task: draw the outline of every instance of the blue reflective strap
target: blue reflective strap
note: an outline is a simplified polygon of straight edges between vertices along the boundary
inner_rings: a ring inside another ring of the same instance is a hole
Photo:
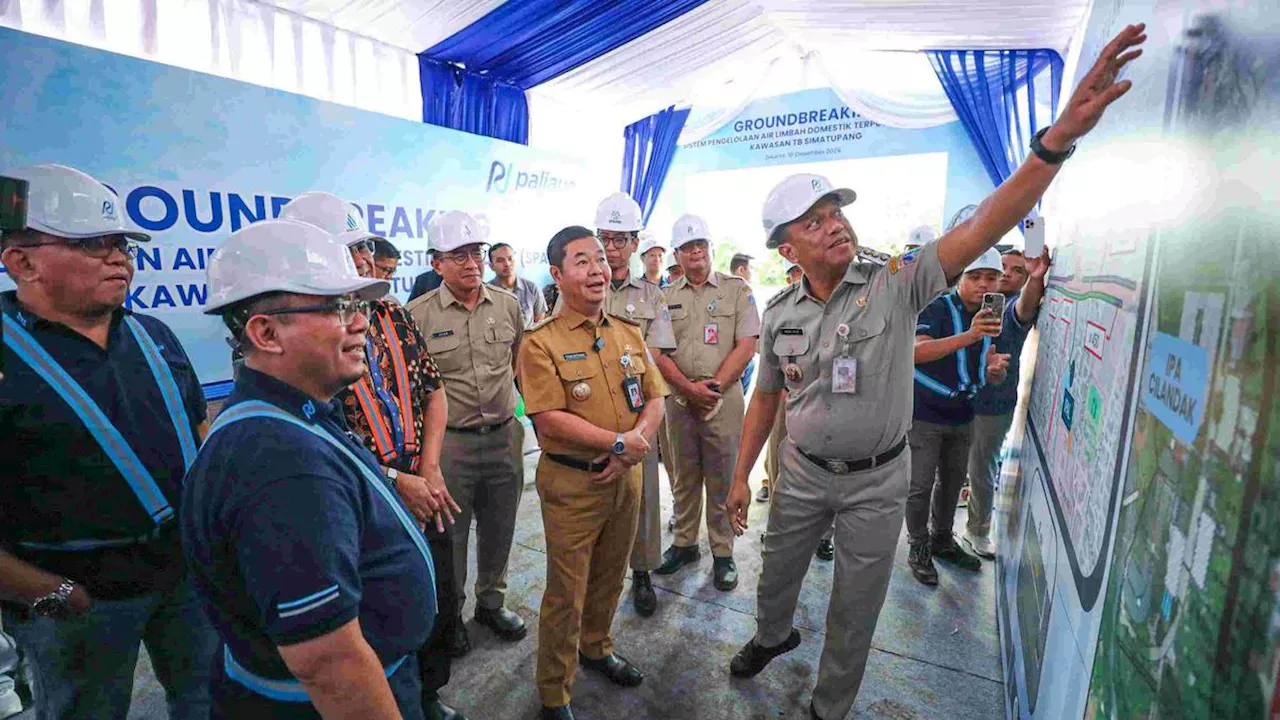
[[[932,390],[937,393],[949,398],[953,398],[959,395],[958,391],[948,387],[937,380],[916,369],[914,372],[914,377],[917,382]]]
[[[366,359],[375,393],[386,411],[386,415],[390,420],[393,450],[397,458],[403,458],[405,454],[405,444],[403,424],[400,408],[395,399],[386,391],[383,381],[383,377],[379,364],[372,338],[370,335],[366,340]]]
[[[134,317],[126,316],[125,322],[142,350],[155,378],[179,441],[186,469],[190,469],[198,449],[196,441],[190,427],[190,421],[179,389],[168,364],[164,359],[154,341],[142,325]]]
[[[51,542],[29,541],[17,541],[18,545],[27,549],[67,552],[82,552],[108,548],[128,547],[145,543],[158,538],[162,527],[158,526],[153,532],[143,535],[130,538],[92,539]]]
[[[956,394],[962,393],[968,389],[972,384],[967,368],[967,348],[960,348],[956,353],[958,372],[959,386],[956,390]],[[953,334],[957,335],[965,331],[959,311],[954,300],[954,295],[950,293],[944,296],[953,322]]]
[[[154,522],[158,524],[174,515],[174,511],[148,470],[117,429],[87,393],[44,349],[19,323],[3,323],[3,340],[18,357],[40,375],[59,395],[77,415],[119,471]]]
[[[437,613],[437,599],[434,593],[434,579],[436,573],[429,548],[422,532],[398,500],[384,479],[361,460],[338,439],[321,429],[305,423],[289,413],[271,404],[260,401],[247,401],[238,404],[221,413],[210,429],[209,436],[232,423],[251,418],[271,418],[287,422],[323,439],[341,452],[354,466],[358,468],[369,483],[391,508],[423,557],[433,581],[432,590],[428,595],[431,617]]]
[[[253,692],[272,700],[293,703],[311,703],[311,699],[305,687],[295,679],[273,679],[260,676],[247,669],[236,660],[228,647],[224,645],[224,665],[227,677]],[[407,654],[385,667],[385,675],[388,679],[401,667],[408,658]]]

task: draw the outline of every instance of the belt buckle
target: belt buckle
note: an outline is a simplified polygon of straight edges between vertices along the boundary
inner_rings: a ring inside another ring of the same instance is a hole
[[[482,435],[487,434],[491,431],[493,426],[489,425],[482,425],[477,428],[477,432]]]
[[[827,460],[827,467],[830,472],[837,474],[847,474],[849,471],[849,463],[842,461]]]

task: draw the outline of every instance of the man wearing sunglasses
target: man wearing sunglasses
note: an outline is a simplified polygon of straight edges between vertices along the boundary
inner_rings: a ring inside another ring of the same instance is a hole
[[[453,532],[456,608],[460,611],[465,598],[469,537],[474,516],[477,536],[475,599],[475,620],[509,643],[519,641],[528,633],[522,617],[505,607],[507,567],[524,483],[523,426],[515,418],[514,367],[524,325],[520,302],[515,293],[483,283],[485,252],[482,229],[471,215],[452,210],[438,217],[428,231],[433,260],[444,280],[442,286],[412,301],[406,307],[426,340],[426,346],[442,372],[448,400],[448,421],[443,443],[443,454],[451,459],[447,484],[461,507]],[[456,618],[454,647],[465,651],[471,645],[461,618]]]
[[[448,683],[452,658],[466,654],[457,637],[464,632],[455,622],[459,609],[453,605],[454,568],[451,531],[455,513],[460,511],[441,476],[440,455],[448,409],[446,395],[441,390],[441,376],[422,336],[405,308],[385,295],[372,303],[365,346],[366,373],[336,395],[349,426],[379,460],[384,472],[417,520],[425,525],[424,531],[435,561],[437,588],[440,609],[434,632],[419,656],[422,675],[423,701],[427,720],[457,720],[463,716],[441,702],[438,691]],[[377,238],[368,231],[356,206],[327,192],[313,191],[294,199],[282,209],[282,217],[310,223],[334,235],[348,250],[360,277],[373,277],[374,263],[372,247]]]
[[[367,375],[366,350],[371,301],[386,294],[387,282],[358,276],[348,251],[329,233],[313,225],[289,220],[267,220],[244,227],[223,243],[209,265],[207,314],[219,314],[244,352],[245,366],[185,481],[183,493],[183,541],[196,584],[223,642],[212,681],[213,718],[401,717],[414,720],[424,718],[417,654],[432,630],[436,609],[433,557],[410,506],[398,496],[380,461],[350,429],[335,395]]]
[[[144,643],[165,689],[170,718],[207,718],[210,712],[208,682],[218,639],[196,599],[182,554],[177,516],[183,477],[205,432],[205,401],[196,375],[175,334],[159,320],[122,308],[134,273],[132,243],[150,241],[146,234],[125,230],[122,202],[114,191],[82,172],[53,164],[15,170],[0,185],[7,189],[0,257],[17,289],[2,294],[4,376],[0,386],[0,603],[5,628],[15,636],[33,675],[34,698],[39,718],[127,716],[139,644]]]

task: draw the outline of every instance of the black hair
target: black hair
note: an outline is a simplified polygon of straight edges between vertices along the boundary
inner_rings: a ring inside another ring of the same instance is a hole
[[[580,239],[594,236],[593,232],[582,226],[569,226],[556,233],[547,245],[547,258],[550,265],[563,269],[563,265],[565,258],[565,248],[570,242]]]
[[[742,253],[738,253],[731,258],[730,265],[730,272],[736,271],[740,267],[748,266],[753,257]]]
[[[26,245],[40,240],[38,231],[27,228],[22,230],[0,232],[0,249],[11,247]]]
[[[399,260],[402,256],[400,251],[394,245],[384,238],[378,237],[372,238],[373,244],[373,253],[375,259],[392,259]]]
[[[224,309],[221,314],[222,320],[232,334],[237,348],[243,353],[243,333],[247,325],[248,320],[255,315],[264,311],[286,306],[279,301],[289,294],[281,291],[273,291],[254,296],[236,303]]]
[[[499,250],[505,248],[509,248],[514,250],[510,244],[500,242],[496,244],[490,246],[488,252],[488,259],[492,262],[493,254]]]

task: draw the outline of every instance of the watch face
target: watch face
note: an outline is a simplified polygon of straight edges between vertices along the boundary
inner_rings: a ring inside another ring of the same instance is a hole
[[[41,599],[34,604],[31,611],[37,616],[58,619],[65,616],[67,607],[64,601],[58,599],[53,597],[47,597]]]

